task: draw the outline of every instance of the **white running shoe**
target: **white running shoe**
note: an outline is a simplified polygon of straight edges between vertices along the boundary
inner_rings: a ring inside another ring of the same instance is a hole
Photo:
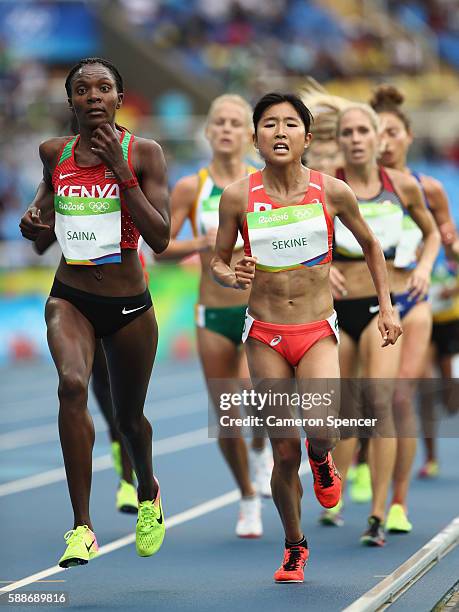
[[[239,513],[239,518],[236,527],[236,535],[241,538],[260,538],[263,534],[263,529],[261,515],[261,502],[260,497],[258,495],[248,498],[243,498],[240,500]]]
[[[264,497],[271,497],[271,477],[273,466],[273,458],[271,446],[268,440],[266,441],[264,449],[261,451],[250,450],[250,460],[255,488],[258,494]]]

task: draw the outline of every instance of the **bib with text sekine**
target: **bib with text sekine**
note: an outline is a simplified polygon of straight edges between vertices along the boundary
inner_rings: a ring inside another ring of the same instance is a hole
[[[257,268],[272,271],[276,271],[292,269],[301,265],[308,266],[315,265],[328,255],[328,229],[322,203],[312,203],[284,207],[257,212],[250,212],[246,214],[248,234],[252,255],[258,259]]]

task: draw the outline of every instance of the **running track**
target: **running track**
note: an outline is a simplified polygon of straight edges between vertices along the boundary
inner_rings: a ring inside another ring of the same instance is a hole
[[[346,526],[340,529],[316,527],[320,507],[314,498],[310,474],[304,474],[303,525],[312,551],[304,585],[274,585],[271,575],[281,561],[283,540],[279,520],[271,500],[264,500],[263,512],[265,536],[257,541],[238,540],[234,535],[238,496],[214,441],[207,438],[207,400],[199,367],[193,362],[169,366],[162,364],[155,369],[145,411],[155,424],[155,470],[160,479],[165,514],[170,526],[159,555],[145,559],[138,557],[131,542],[136,517],[116,513],[114,505],[116,478],[108,458],[109,446],[105,424],[91,401],[97,431],[91,512],[100,547],[115,543],[104,550],[108,553],[86,565],[46,576],[47,582],[34,582],[23,587],[23,591],[64,590],[70,594],[70,609],[101,610],[166,610],[234,612],[240,610],[275,612],[285,609],[331,611],[342,610],[396,568],[459,514],[458,439],[441,439],[441,478],[433,482],[414,482],[410,499],[410,516],[416,529],[408,536],[391,536],[385,549],[365,549],[357,541],[365,524],[368,507],[348,503],[345,512]],[[65,482],[56,424],[56,377],[52,364],[36,364],[0,370],[0,515],[1,521],[0,588],[54,566],[64,550],[63,534],[72,526],[72,515]],[[459,554],[458,547],[393,606],[394,610],[429,610],[458,578]],[[31,609],[15,604],[14,610]]]

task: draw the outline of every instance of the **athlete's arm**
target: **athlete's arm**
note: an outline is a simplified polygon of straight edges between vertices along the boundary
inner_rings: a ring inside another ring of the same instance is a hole
[[[394,186],[398,189],[403,203],[409,214],[421,230],[423,237],[423,244],[421,253],[416,267],[410,277],[407,288],[410,292],[413,299],[419,299],[426,295],[429,289],[431,272],[440,246],[440,235],[436,228],[434,220],[432,215],[425,205],[420,187],[417,182],[412,176],[402,173],[397,172],[392,178],[394,182]]]
[[[39,148],[39,153],[43,166],[43,178],[39,184],[35,197],[22,217],[19,225],[22,235],[27,239],[35,242],[39,240],[45,244],[54,236],[54,191],[52,183],[52,173],[57,162],[57,158],[61,149],[65,139],[61,138],[54,138],[42,143]]]
[[[198,196],[199,184],[199,180],[197,175],[184,177],[177,182],[171,194],[171,238],[168,246],[157,259],[165,259],[178,260],[188,256],[197,252],[213,248],[215,242],[216,232],[210,232],[202,236],[198,236],[187,240],[176,240],[177,236],[186,220],[191,214],[195,201]]]
[[[215,254],[211,262],[211,270],[216,282],[225,287],[240,289],[248,289],[255,275],[255,268],[256,258],[245,256],[236,264],[234,272],[230,267],[232,256],[238,233],[238,224],[239,214],[247,200],[247,179],[243,179],[232,184],[225,189],[221,197],[219,207],[219,224],[215,249]]]
[[[170,235],[170,215],[166,165],[161,147],[154,141],[140,138],[136,138],[133,147],[133,164],[139,179],[139,186],[126,189],[123,193],[124,200],[136,226],[147,243],[155,253],[160,253],[168,246]],[[91,139],[91,149],[113,173],[120,183],[134,178],[128,163],[124,158],[119,138],[111,126],[107,123],[100,126],[95,130]]]
[[[392,306],[389,291],[389,284],[385,259],[380,244],[361,215],[359,207],[355,196],[351,189],[344,182],[334,178],[326,176],[325,181],[327,200],[330,204],[330,211],[337,215],[343,223],[353,234],[361,247],[376,289],[380,307],[378,323],[378,327],[383,339],[383,346],[394,344],[402,332],[399,319]]]
[[[445,249],[446,255],[451,259],[459,257],[459,239],[456,226],[451,214],[448,198],[444,188],[440,182],[432,177],[428,176],[421,176],[421,183],[428,201],[430,209],[440,233],[442,243]]]

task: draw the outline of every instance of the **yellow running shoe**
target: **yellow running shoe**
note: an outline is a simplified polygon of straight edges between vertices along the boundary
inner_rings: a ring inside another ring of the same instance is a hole
[[[326,526],[332,526],[341,527],[344,523],[342,516],[343,503],[341,499],[336,506],[332,508],[325,509],[321,514],[319,518],[319,524]]]
[[[425,479],[436,478],[439,474],[439,466],[438,462],[433,460],[429,460],[422,466],[418,473],[418,478]]]
[[[412,529],[412,525],[408,519],[404,507],[400,504],[392,504],[388,513],[385,526],[386,531],[393,533],[409,533]]]
[[[119,512],[133,514],[137,514],[138,508],[138,504],[137,491],[133,484],[129,483],[125,480],[121,479],[116,495],[116,507]]]
[[[355,476],[350,489],[350,497],[353,502],[360,503],[364,503],[368,502],[372,499],[371,478],[369,466],[365,463],[357,465],[355,469]]]
[[[111,450],[113,465],[116,472],[121,479],[122,473],[121,450],[120,443],[117,441],[113,441],[111,444]]]
[[[97,556],[99,549],[95,535],[86,524],[82,526],[77,526],[76,529],[70,530],[64,535],[67,547],[63,555],[59,561],[59,566],[65,568],[87,564],[89,560]]]
[[[158,483],[158,492],[155,501],[146,500],[148,501],[139,502],[138,517],[136,528],[136,549],[139,556],[150,556],[156,553],[162,545],[165,533],[165,526],[161,500],[159,487]]]

